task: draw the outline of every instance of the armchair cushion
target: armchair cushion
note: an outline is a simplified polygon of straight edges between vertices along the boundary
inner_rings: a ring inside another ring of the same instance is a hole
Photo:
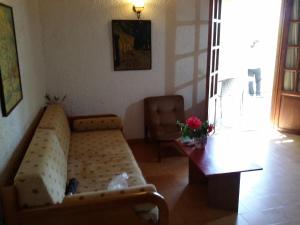
[[[111,116],[109,117],[96,117],[77,119],[74,120],[72,126],[74,131],[89,131],[98,130],[117,129],[122,129],[122,123],[120,118],[116,116]]]
[[[150,125],[150,132],[152,129],[153,138],[154,138],[159,141],[167,141],[175,139],[181,136],[181,132],[179,127],[175,124],[173,125],[167,125],[163,126],[159,125],[160,126],[152,127]]]
[[[176,126],[176,120],[183,121],[184,119],[184,101],[182,96],[178,95],[171,95],[169,96],[165,96],[149,97],[144,100],[145,112],[145,126],[149,129],[151,137],[157,140],[162,141],[166,141],[171,140],[177,138],[181,135],[180,128]]]

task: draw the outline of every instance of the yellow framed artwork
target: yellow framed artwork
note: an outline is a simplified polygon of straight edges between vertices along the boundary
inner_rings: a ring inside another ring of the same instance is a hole
[[[3,116],[7,117],[23,98],[21,82],[19,65],[17,47],[14,22],[13,15],[13,8],[4,4],[0,3],[0,95],[2,114]]]
[[[151,48],[151,20],[112,20],[113,57],[114,57],[114,71],[131,70],[151,70],[152,63]]]

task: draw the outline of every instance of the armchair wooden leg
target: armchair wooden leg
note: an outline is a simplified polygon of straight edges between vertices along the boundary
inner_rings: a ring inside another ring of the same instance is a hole
[[[148,129],[146,125],[144,127],[144,139],[145,143],[148,143],[149,139],[148,138]]]
[[[161,153],[161,148],[159,146],[158,151],[158,162],[161,162],[162,158]]]
[[[159,142],[157,142],[156,146],[157,146],[158,160],[158,162],[161,162],[162,159],[161,146]]]

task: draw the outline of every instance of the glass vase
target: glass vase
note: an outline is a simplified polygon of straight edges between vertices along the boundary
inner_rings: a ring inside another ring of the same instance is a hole
[[[195,149],[202,149],[204,150],[207,143],[207,136],[202,136],[204,137],[195,137],[194,139],[194,143]]]

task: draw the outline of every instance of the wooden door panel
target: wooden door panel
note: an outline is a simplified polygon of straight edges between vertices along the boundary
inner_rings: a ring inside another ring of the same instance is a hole
[[[282,129],[286,129],[290,131],[295,131],[297,134],[297,130],[300,130],[300,118],[299,120],[300,113],[300,98],[287,96],[283,96],[281,102],[280,112],[279,121],[279,125],[278,127]]]

